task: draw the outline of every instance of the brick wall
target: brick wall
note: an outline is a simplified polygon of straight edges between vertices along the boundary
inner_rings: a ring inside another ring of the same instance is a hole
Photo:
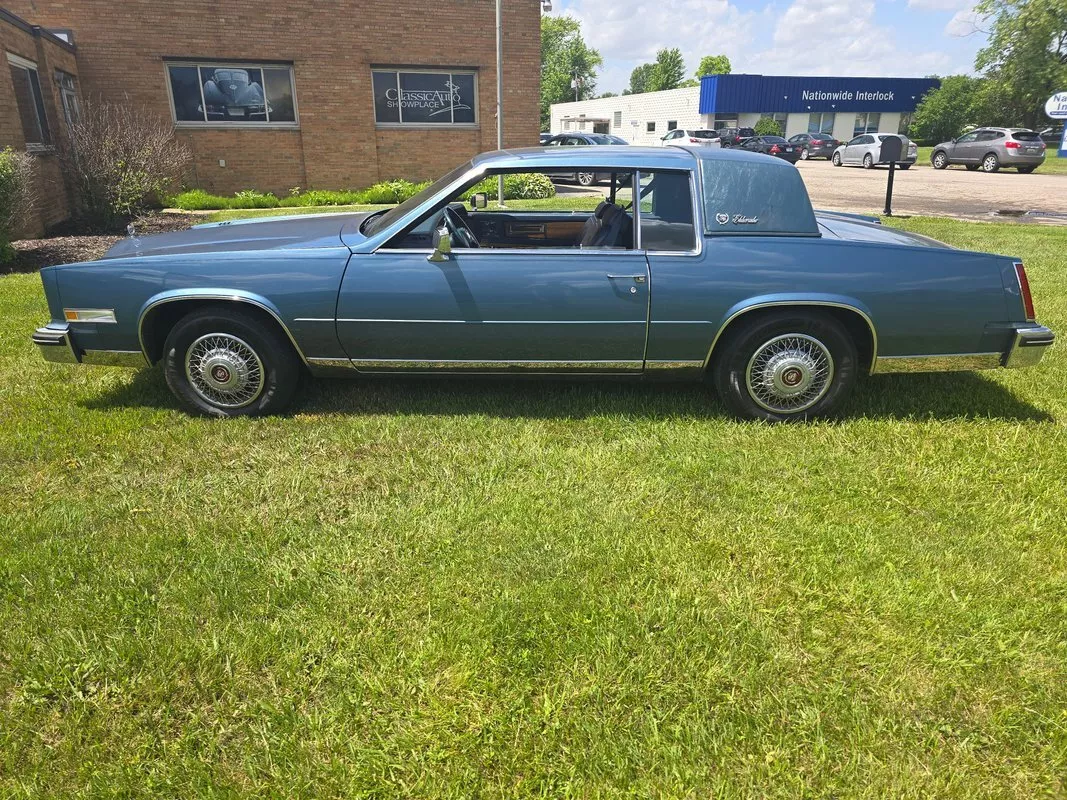
[[[478,152],[496,148],[495,0],[399,0],[368,2],[346,0],[185,0],[179,4],[156,0],[128,0],[122,4],[122,24],[116,24],[114,0],[2,0],[9,9],[46,27],[73,29],[84,93],[137,104],[169,118],[171,114],[163,57],[199,58],[208,61],[292,61],[300,123],[297,130],[180,129],[195,154],[193,181],[218,193],[248,188],[284,192],[291,188],[357,188],[390,177],[426,178],[438,175]],[[371,65],[475,67],[479,74],[479,125],[474,129],[400,130],[375,127],[372,97]],[[504,0],[505,60],[505,146],[537,145],[540,53],[540,4],[535,0]]]
[[[78,76],[77,66],[72,49],[40,31],[27,30],[25,23],[0,16],[0,100],[0,149],[10,146],[18,150],[27,149],[13,82],[7,58],[8,52],[36,64],[41,88],[45,115],[53,143],[60,144],[65,128],[59,87],[54,77],[56,69]],[[39,204],[36,212],[27,221],[23,235],[37,235],[47,228],[70,218],[68,194],[57,153],[53,150],[35,152]]]

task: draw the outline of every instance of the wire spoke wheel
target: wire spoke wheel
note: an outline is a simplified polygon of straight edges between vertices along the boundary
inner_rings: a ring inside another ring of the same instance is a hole
[[[261,359],[245,341],[231,334],[221,333],[211,333],[199,337],[187,348],[185,360],[185,372],[191,386],[199,396],[216,407],[235,409],[243,407],[253,402],[262,392],[265,380],[265,373]]]
[[[775,413],[797,413],[811,408],[826,394],[833,380],[834,364],[829,350],[820,340],[796,332],[777,336],[757,348],[748,363],[745,375],[748,395],[762,408]]]

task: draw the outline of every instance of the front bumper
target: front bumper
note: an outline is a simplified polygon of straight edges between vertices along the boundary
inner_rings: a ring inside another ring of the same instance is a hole
[[[31,338],[45,360],[55,363],[72,364],[84,363],[90,365],[131,367],[136,368],[149,366],[142,351],[110,350],[83,350],[77,347],[68,324],[53,323],[35,330]]]
[[[1012,342],[1002,361],[1003,366],[1007,368],[1022,368],[1035,365],[1040,362],[1045,352],[1053,343],[1055,339],[1055,333],[1046,327],[1035,324],[1016,328]]]

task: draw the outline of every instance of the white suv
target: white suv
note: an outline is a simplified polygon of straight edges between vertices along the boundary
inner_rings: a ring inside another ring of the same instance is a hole
[[[699,129],[676,129],[669,132],[660,139],[660,145],[665,146],[672,145],[693,144],[708,145],[716,147],[720,147],[720,139],[715,130]]]

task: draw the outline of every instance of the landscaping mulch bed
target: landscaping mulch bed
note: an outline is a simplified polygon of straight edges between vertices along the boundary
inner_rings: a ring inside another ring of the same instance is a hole
[[[111,233],[88,235],[54,235],[39,239],[16,240],[13,245],[18,254],[12,262],[0,265],[0,274],[16,272],[32,272],[51,265],[98,259],[123,236]],[[137,235],[144,235],[183,230],[198,222],[203,222],[202,218],[192,214],[156,213],[138,218],[134,224]]]

